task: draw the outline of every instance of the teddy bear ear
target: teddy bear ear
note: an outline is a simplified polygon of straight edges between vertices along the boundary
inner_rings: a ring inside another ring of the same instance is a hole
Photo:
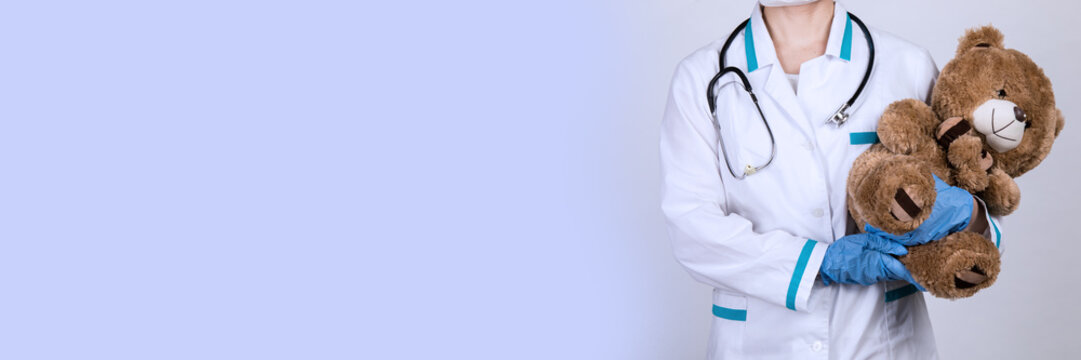
[[[966,30],[965,34],[959,40],[959,45],[956,54],[958,56],[972,49],[986,47],[1003,48],[1003,36],[1001,32],[992,26],[988,25],[980,27]]]

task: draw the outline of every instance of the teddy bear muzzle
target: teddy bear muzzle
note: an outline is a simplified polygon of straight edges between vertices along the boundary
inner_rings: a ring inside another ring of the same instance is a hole
[[[1022,140],[1026,126],[1027,116],[1021,108],[1011,101],[1000,99],[990,99],[975,109],[972,115],[973,125],[978,132],[984,135],[988,145],[997,152],[1005,152],[1017,147]]]

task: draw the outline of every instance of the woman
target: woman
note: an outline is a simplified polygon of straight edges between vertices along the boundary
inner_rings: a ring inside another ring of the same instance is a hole
[[[887,33],[869,29],[875,52],[871,75],[844,122],[826,122],[857,90],[871,61],[871,45],[843,7],[831,1],[762,1],[754,7],[747,25],[737,33],[723,60],[745,72],[768,124],[768,129],[736,75],[724,75],[713,89],[716,112],[711,113],[707,92],[712,77],[720,71],[718,55],[724,41],[715,41],[684,59],[675,72],[662,128],[661,153],[663,179],[662,205],[677,258],[695,279],[714,287],[710,358],[863,358],[928,359],[938,357],[922,294],[912,282],[911,276],[894,256],[906,253],[902,244],[853,229],[847,216],[845,184],[853,160],[873,143],[877,120],[889,103],[906,98],[928,99],[938,71],[928,51]],[[986,233],[986,218],[969,194],[948,187],[937,199],[930,218],[918,230],[930,242],[948,232],[966,229]]]

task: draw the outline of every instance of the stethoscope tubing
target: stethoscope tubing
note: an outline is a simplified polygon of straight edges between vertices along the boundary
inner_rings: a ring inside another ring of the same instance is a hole
[[[716,98],[714,94],[714,89],[720,78],[729,73],[734,73],[739,79],[744,89],[750,96],[770,138],[771,146],[770,158],[763,165],[755,166],[748,164],[742,175],[737,175],[731,166],[723,140],[719,132],[719,123],[715,125],[718,131],[719,144],[729,172],[733,178],[742,179],[749,175],[753,174],[771,164],[776,154],[776,142],[771,128],[762,110],[745,73],[737,67],[725,66],[725,57],[732,42],[749,23],[749,18],[739,24],[726,40],[720,50],[718,62],[721,70],[709,81],[707,92],[707,99],[711,115],[716,121]],[[830,118],[827,123],[833,122],[840,126],[846,121],[849,115],[847,112],[858,99],[867,84],[872,73],[875,56],[875,49],[874,42],[866,25],[857,17],[850,13],[846,14],[858,25],[863,32],[869,48],[869,62],[859,85],[853,94]]]

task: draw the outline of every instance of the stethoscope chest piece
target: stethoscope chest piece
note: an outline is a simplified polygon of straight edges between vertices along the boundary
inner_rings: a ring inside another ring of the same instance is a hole
[[[845,103],[831,116],[829,118],[826,122],[827,125],[831,124],[839,127],[843,125],[848,119],[850,115],[846,112],[850,107],[849,103]]]

